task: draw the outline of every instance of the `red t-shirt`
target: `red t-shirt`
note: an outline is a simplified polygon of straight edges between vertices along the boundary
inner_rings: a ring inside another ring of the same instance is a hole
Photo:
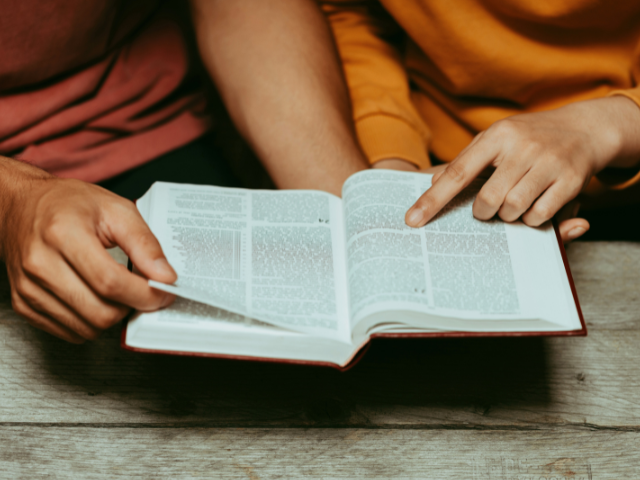
[[[189,65],[186,47],[181,31],[159,0],[3,0],[0,18],[0,154],[29,162],[61,177],[70,177],[96,182],[116,175],[196,139],[209,128],[209,121],[204,112],[204,98],[199,90],[189,86]]]

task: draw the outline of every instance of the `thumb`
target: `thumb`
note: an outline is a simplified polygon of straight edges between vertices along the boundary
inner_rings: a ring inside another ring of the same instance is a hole
[[[580,205],[575,199],[569,202],[558,211],[555,216],[563,243],[567,243],[578,238],[588,231],[590,227],[589,223],[586,219],[580,218],[576,218],[580,207]]]
[[[586,219],[580,218],[572,218],[560,222],[558,227],[563,243],[567,243],[578,238],[588,231],[590,227],[589,223]]]
[[[128,256],[133,264],[146,278],[163,283],[172,284],[177,281],[177,274],[168,262],[158,241],[151,231],[134,205],[119,205],[117,211],[109,214],[118,213],[109,219],[110,240],[121,248]]]

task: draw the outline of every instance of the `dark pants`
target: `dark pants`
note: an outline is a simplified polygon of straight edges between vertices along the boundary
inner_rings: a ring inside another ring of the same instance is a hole
[[[140,198],[156,181],[210,185],[230,187],[241,187],[240,182],[232,173],[225,158],[220,151],[213,143],[212,135],[206,135],[190,143],[120,175],[102,182],[99,185],[123,197],[133,200]]]
[[[640,241],[640,204],[591,210],[581,210],[577,215],[588,220],[591,226],[590,230],[579,240],[588,241]]]

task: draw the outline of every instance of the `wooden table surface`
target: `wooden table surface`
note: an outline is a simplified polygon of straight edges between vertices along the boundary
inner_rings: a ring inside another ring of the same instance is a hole
[[[640,243],[584,243],[571,244],[568,254],[590,334],[585,338],[377,340],[359,365],[345,373],[323,368],[136,354],[119,349],[119,328],[112,329],[96,342],[80,346],[68,345],[32,328],[11,311],[6,273],[0,271],[0,478],[249,478],[392,478],[502,480],[640,479]]]

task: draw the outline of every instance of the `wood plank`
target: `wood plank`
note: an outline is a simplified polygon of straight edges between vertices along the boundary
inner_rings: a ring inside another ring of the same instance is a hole
[[[589,328],[640,329],[640,243],[624,242],[574,242],[568,246],[567,252],[586,322]]]
[[[64,471],[64,478],[100,479],[105,478],[239,478],[255,480],[269,478],[367,479],[395,478],[414,479],[533,480],[553,480],[630,479],[640,478],[640,434],[635,432],[598,431],[536,432],[488,432],[432,430],[300,429],[198,429],[168,428],[149,429],[133,428],[62,428],[2,427],[0,431],[0,468],[3,478],[32,479],[57,477]]]
[[[86,423],[233,426],[391,426],[406,425],[457,428],[473,425],[489,427],[520,426],[547,428],[559,425],[637,427],[640,423],[640,331],[600,330],[585,338],[563,338],[391,340],[376,341],[361,363],[344,374],[333,369],[197,358],[144,355],[120,350],[115,329],[93,344],[78,346],[66,344],[28,327],[21,320],[0,320],[0,422]]]

